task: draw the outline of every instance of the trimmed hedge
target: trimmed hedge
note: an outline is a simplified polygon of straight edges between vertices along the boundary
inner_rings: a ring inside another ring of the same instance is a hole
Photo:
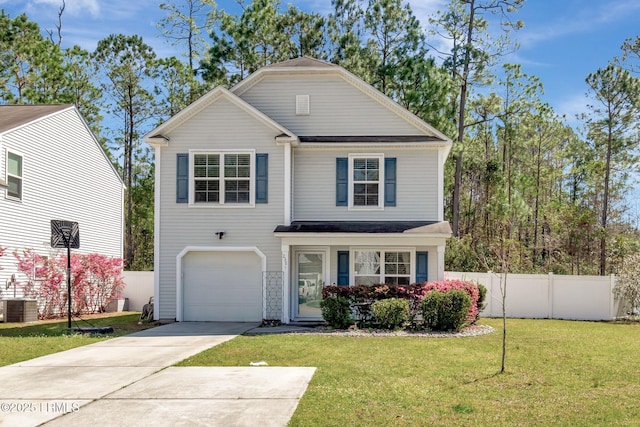
[[[410,315],[409,302],[407,299],[397,298],[387,298],[389,299],[378,300],[371,305],[371,310],[374,316],[375,322],[385,329],[397,329],[403,327],[408,323]]]
[[[325,298],[319,303],[322,311],[322,315],[325,321],[331,326],[338,329],[343,329],[349,326],[353,323],[351,312],[350,303],[348,299],[342,296],[332,296]]]
[[[444,292],[436,291],[432,291],[426,294],[421,303],[421,310],[425,326],[429,329],[441,331],[456,331],[461,329],[467,322],[469,309],[472,304],[471,299],[467,293],[461,290],[454,290]]]

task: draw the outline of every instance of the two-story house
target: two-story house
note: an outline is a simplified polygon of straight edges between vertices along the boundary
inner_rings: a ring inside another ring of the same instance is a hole
[[[145,141],[155,148],[156,171],[155,198],[155,318],[183,321],[257,321],[277,318],[283,322],[320,320],[321,287],[328,284],[347,285],[389,283],[405,284],[443,279],[445,243],[452,231],[443,217],[443,168],[452,140],[340,66],[305,57],[267,66],[254,73],[229,90],[217,87],[145,136]]]
[[[0,222],[0,246],[6,249],[4,256],[0,257],[0,289],[5,297],[12,297],[14,289],[7,285],[13,282],[23,282],[27,279],[18,272],[17,261],[11,253],[28,248],[43,256],[54,256],[58,250],[51,248],[51,220],[64,220],[78,222],[80,234],[80,247],[76,252],[97,253],[113,257],[122,257],[123,239],[123,203],[124,185],[112,164],[76,107],[72,105],[0,105],[0,182]],[[21,290],[16,288],[17,296],[21,296]]]

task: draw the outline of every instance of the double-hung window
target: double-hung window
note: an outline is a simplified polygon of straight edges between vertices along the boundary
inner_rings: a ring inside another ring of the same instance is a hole
[[[349,186],[351,190],[349,193],[350,199],[349,207],[360,208],[378,209],[384,207],[384,156],[380,154],[366,155],[368,154],[352,154],[349,158],[349,177],[350,181]]]
[[[411,261],[412,255],[411,251],[381,250],[356,250],[354,253],[354,281],[355,285],[374,285],[383,283],[388,284],[393,284],[408,285],[411,281]]]
[[[23,157],[13,152],[8,152],[7,157],[6,178],[8,187],[6,191],[7,197],[19,200],[22,200],[23,190]]]
[[[193,181],[193,189],[192,200],[194,204],[239,205],[253,205],[254,201],[253,187],[254,183],[254,152],[193,152],[193,169],[192,173]]]

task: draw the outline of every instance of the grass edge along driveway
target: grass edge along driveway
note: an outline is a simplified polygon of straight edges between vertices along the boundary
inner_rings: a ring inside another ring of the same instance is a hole
[[[123,312],[96,316],[82,316],[89,322],[73,320],[72,328],[78,327],[103,326],[113,326],[114,333],[102,335],[74,334],[65,333],[67,326],[67,320],[52,320],[23,323],[0,323],[0,366],[12,364],[42,356],[132,333],[155,326],[153,323],[143,322],[142,326],[138,324],[140,313],[134,312]]]
[[[488,426],[609,426],[640,426],[640,324],[626,324],[549,320],[509,319],[507,324],[508,338],[506,373],[500,374],[501,333],[461,338],[381,337],[351,337],[307,335],[277,335],[241,336],[183,361],[179,366],[247,366],[252,362],[265,360],[270,366],[314,366],[318,368],[290,423],[291,426],[454,426],[465,425]],[[481,319],[480,323],[487,324],[501,331],[500,319]]]

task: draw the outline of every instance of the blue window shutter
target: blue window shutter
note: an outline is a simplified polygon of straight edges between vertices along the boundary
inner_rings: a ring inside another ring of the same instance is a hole
[[[336,158],[336,206],[348,206],[348,158]]]
[[[349,251],[338,251],[337,254],[338,261],[337,278],[337,286],[349,286]]]
[[[416,252],[416,283],[422,283],[428,281],[428,252]]]
[[[189,195],[189,153],[178,153],[177,156],[176,189],[176,203],[188,203]]]
[[[396,206],[396,158],[385,158],[385,185],[384,206]]]
[[[255,184],[256,182],[255,199],[255,203],[268,203],[268,154],[264,153],[265,154],[256,154],[256,177]]]

